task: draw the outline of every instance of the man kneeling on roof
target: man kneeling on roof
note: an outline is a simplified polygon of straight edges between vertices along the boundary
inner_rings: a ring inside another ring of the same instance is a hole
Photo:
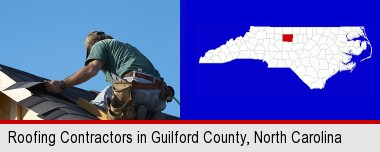
[[[48,81],[45,86],[50,93],[59,93],[66,88],[71,87],[84,82],[95,76],[99,70],[102,70],[107,80],[111,85],[102,90],[95,99],[90,102],[106,112],[109,119],[164,119],[164,115],[160,112],[166,108],[166,101],[170,101],[174,95],[174,91],[172,87],[166,85],[159,73],[148,59],[136,48],[130,44],[121,42],[114,39],[110,36],[100,31],[94,31],[87,35],[85,42],[85,46],[87,50],[85,66],[72,75],[61,81]]]

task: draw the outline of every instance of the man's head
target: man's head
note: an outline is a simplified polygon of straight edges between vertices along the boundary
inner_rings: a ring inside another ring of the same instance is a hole
[[[106,39],[113,39],[113,37],[109,35],[106,35],[104,32],[100,31],[94,31],[90,33],[89,33],[86,38],[84,44],[85,44],[86,52],[86,58],[87,58],[90,52],[92,47],[96,42]]]

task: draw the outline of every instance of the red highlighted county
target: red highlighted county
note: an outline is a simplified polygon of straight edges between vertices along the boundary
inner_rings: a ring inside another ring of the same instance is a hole
[[[293,34],[283,34],[282,36],[283,42],[292,42],[293,40]]]

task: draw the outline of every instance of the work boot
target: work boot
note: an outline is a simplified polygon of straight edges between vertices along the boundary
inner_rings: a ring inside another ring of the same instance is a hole
[[[150,111],[147,117],[147,119],[152,120],[164,120],[165,118],[165,116],[162,112],[158,111]]]
[[[136,113],[134,108],[133,105],[130,105],[126,107],[125,112],[125,116],[126,114],[125,118],[129,120],[136,119]]]
[[[146,118],[147,114],[147,107],[144,105],[138,105],[136,109],[138,109],[136,111],[136,115],[138,120],[144,120]]]

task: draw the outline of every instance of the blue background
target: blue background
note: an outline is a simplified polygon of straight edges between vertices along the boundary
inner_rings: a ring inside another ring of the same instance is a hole
[[[379,40],[379,19],[376,11],[379,5],[374,2],[366,1],[333,1],[329,0],[309,1],[261,1],[253,0],[215,1],[190,0],[181,2],[181,95],[182,99],[181,112],[181,119],[270,119],[274,120],[287,119],[380,119],[379,81],[375,78],[379,75],[378,49],[377,44]],[[228,40],[243,35],[248,32],[250,26],[365,26],[367,35],[373,47],[372,58],[363,62],[359,62],[351,74],[349,71],[339,72],[328,80],[323,90],[310,90],[308,86],[302,82],[294,72],[289,69],[268,69],[266,63],[258,60],[236,60],[223,64],[199,64],[199,58],[205,54],[208,50],[217,48]]]

